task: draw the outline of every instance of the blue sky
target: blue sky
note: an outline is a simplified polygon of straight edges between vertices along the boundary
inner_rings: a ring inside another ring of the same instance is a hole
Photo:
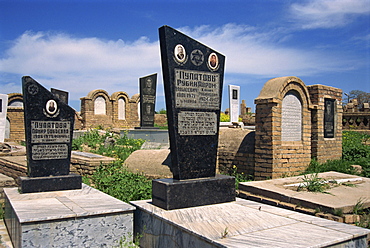
[[[100,0],[61,1],[33,0],[0,0],[0,93],[21,93],[21,76],[29,75],[47,88],[56,88],[70,92],[70,105],[80,111],[80,98],[86,96],[92,90],[105,89],[110,95],[117,91],[126,91],[130,97],[139,92],[139,78],[154,73],[158,73],[158,80],[156,110],[165,108],[158,35],[158,28],[164,25],[168,25],[181,31],[218,51],[226,56],[222,109],[223,111],[228,107],[227,84],[239,85],[241,89],[241,99],[246,100],[247,106],[254,108],[254,102],[265,82],[274,77],[287,76],[297,76],[307,85],[322,84],[339,88],[346,92],[353,90],[361,90],[370,93],[370,0],[308,0],[304,1],[284,0],[231,0],[227,1],[211,0],[190,0],[186,1],[174,0],[151,1],[135,0],[126,1]]]

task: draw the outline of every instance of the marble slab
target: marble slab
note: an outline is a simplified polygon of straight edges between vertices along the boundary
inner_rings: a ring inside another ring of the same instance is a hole
[[[4,189],[6,199],[5,206],[5,222],[14,247],[47,247],[51,244],[61,247],[101,247],[106,246],[110,247],[118,244],[119,240],[125,237],[132,240],[133,226],[133,212],[136,208],[132,206],[84,184],[81,190],[71,190],[24,194],[20,194],[17,188],[8,188]]]
[[[135,212],[135,229],[143,234],[140,243],[141,247],[260,247],[367,247],[366,237],[370,234],[370,230],[319,218],[243,199],[237,198],[235,202],[172,210],[164,210],[153,205],[150,200],[130,202],[137,208]]]

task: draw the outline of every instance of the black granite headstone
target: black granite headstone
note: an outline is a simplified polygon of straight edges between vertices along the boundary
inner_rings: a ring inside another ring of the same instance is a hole
[[[324,99],[324,138],[334,138],[334,134],[335,128],[334,129],[335,121],[335,99]]]
[[[141,100],[140,109],[140,127],[144,129],[146,128],[153,129],[154,127],[155,102],[156,100],[156,92],[157,74],[153,74],[148,76],[140,78],[139,83],[140,81],[140,102]]]
[[[216,177],[216,165],[218,141],[218,136],[223,80],[225,56],[170,27],[164,26],[159,29],[162,65],[166,102],[172,163],[171,168],[173,175],[173,181],[153,180],[153,204],[168,209],[204,205],[235,200],[235,178],[226,176]],[[223,187],[230,189],[227,194],[218,190]],[[167,202],[182,198],[182,201]],[[190,201],[191,198],[198,199],[196,202]],[[185,202],[193,202],[188,204],[182,204]]]
[[[20,177],[21,193],[27,193],[60,190],[74,189],[81,188],[81,175],[69,174],[73,133],[75,113],[74,110],[30,77],[26,76],[22,78],[24,109],[24,118],[26,137],[26,143],[27,165],[28,177]]]
[[[66,104],[68,104],[68,99],[69,93],[65,91],[53,88],[51,88],[51,93],[52,93],[61,101]]]

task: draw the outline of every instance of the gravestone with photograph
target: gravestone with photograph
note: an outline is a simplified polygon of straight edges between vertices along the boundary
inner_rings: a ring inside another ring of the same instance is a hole
[[[240,86],[230,85],[228,85],[229,93],[229,106],[230,118],[230,122],[239,122],[240,103]]]
[[[1,143],[4,142],[5,137],[5,133],[7,120],[7,109],[8,99],[8,95],[4,94],[0,94],[0,141]]]
[[[70,164],[75,111],[61,100],[30,77],[24,76],[22,80],[24,107],[24,118],[26,137],[27,171],[28,177],[20,177],[20,188],[22,193],[27,193],[76,189],[80,189],[82,181],[80,175],[70,174]]]
[[[335,113],[335,99],[324,99],[324,138],[334,138],[335,128],[334,129],[335,123],[335,117],[334,119]]]
[[[157,74],[153,74],[148,76],[140,78],[139,82],[140,90],[140,127],[135,127],[135,129],[159,129],[155,127],[154,126],[155,105],[156,97],[156,92]]]
[[[171,169],[174,178],[153,180],[153,204],[165,209],[174,209],[232,201],[235,200],[235,178],[223,175],[216,175],[216,163],[220,114],[223,80],[225,57],[216,51],[170,27],[164,26],[159,29],[162,65],[166,102],[172,164]]]

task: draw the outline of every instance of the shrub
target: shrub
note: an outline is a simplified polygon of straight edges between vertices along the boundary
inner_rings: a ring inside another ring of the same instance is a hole
[[[361,165],[363,170],[360,176],[370,177],[370,146],[365,143],[370,139],[370,135],[353,131],[343,131],[342,148],[342,159],[336,160],[330,160],[324,163],[318,163],[316,159],[312,159],[309,166],[304,173],[316,173],[328,171],[335,171],[344,173],[349,174],[357,174],[356,170],[350,165]]]
[[[363,159],[364,158],[370,160],[370,146],[365,144],[366,141],[370,139],[370,135],[353,131],[343,131],[342,142],[342,155],[343,160],[351,161],[355,161],[359,159]]]
[[[135,200],[142,200],[151,198],[151,188],[152,186],[151,181],[142,174],[138,173],[134,173],[128,170],[126,166],[125,168],[119,160],[115,162],[107,165],[101,165],[91,177],[91,182],[94,187],[99,190],[107,194],[123,201],[127,202]]]
[[[73,140],[72,146],[72,150],[78,150],[82,151],[84,146],[88,147],[89,151],[90,152],[118,159],[122,162],[134,151],[140,149],[145,140],[139,139],[129,139],[125,134],[121,137],[108,132],[102,133],[97,130],[92,130],[88,132],[78,138]],[[109,137],[115,138],[115,145],[105,147],[103,142]]]

